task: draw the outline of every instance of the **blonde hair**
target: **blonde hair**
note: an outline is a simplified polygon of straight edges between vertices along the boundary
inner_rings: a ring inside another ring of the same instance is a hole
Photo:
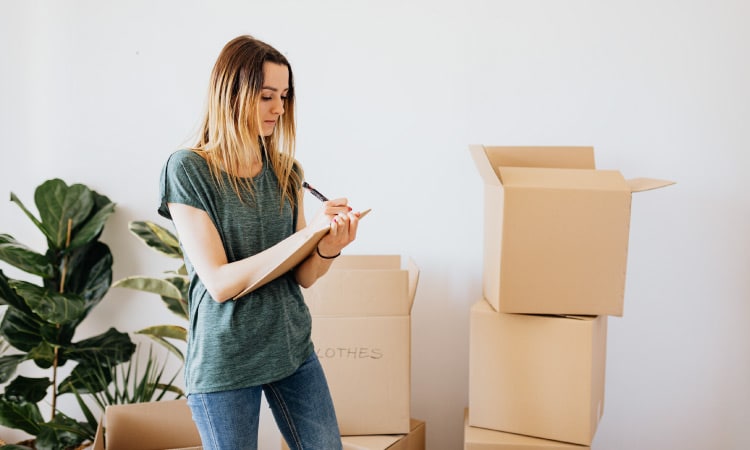
[[[216,181],[223,185],[222,170],[228,174],[233,189],[241,200],[243,191],[254,195],[253,177],[244,177],[237,175],[250,173],[253,161],[267,161],[278,178],[283,206],[284,200],[288,200],[293,206],[297,204],[302,177],[301,167],[294,161],[296,135],[294,86],[291,66],[285,57],[273,47],[247,34],[233,39],[226,44],[219,55],[211,73],[206,110],[199,133],[198,142],[192,149],[205,158]],[[284,65],[289,69],[289,86],[284,106],[284,111],[271,135],[263,137],[259,109],[264,72],[263,67],[266,62]]]

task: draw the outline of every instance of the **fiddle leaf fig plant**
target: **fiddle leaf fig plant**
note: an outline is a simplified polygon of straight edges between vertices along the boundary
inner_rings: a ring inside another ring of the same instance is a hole
[[[189,284],[182,251],[177,237],[171,231],[151,221],[130,221],[129,230],[148,247],[157,252],[172,258],[180,260],[181,264],[176,271],[168,271],[166,276],[159,278],[139,275],[128,277],[117,281],[111,286],[132,289],[159,295],[162,300],[169,310],[187,322],[188,316],[188,308],[187,299]],[[156,325],[139,330],[137,333],[146,335],[166,348],[184,363],[184,356],[179,348],[168,340],[171,339],[186,342],[188,332],[184,326],[176,325]]]
[[[81,184],[68,185],[60,179],[50,179],[35,189],[34,200],[39,216],[35,216],[13,192],[10,198],[42,233],[48,246],[45,252],[38,252],[7,234],[0,234],[0,260],[30,275],[23,280],[10,278],[0,269],[0,304],[8,306],[0,324],[0,338],[8,345],[0,360],[0,384],[4,385],[0,398],[0,425],[21,430],[34,436],[36,449],[70,449],[94,437],[96,421],[78,422],[58,409],[58,396],[73,391],[93,394],[105,389],[112,378],[101,378],[102,370],[130,360],[136,346],[128,335],[111,328],[99,335],[74,341],[77,328],[102,299],[111,286],[113,257],[108,246],[99,240],[105,224],[115,209],[115,204],[108,198]],[[48,376],[30,377],[19,373],[23,363],[37,365],[34,375],[48,371]],[[69,364],[74,366],[65,379],[59,380],[61,368]],[[49,417],[43,417],[42,402],[49,405]]]

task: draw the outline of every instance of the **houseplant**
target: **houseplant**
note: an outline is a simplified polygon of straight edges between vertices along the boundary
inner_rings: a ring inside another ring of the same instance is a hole
[[[169,310],[186,322],[188,318],[188,311],[187,296],[189,284],[182,251],[177,238],[172,232],[162,226],[150,221],[131,221],[129,225],[129,230],[148,247],[157,252],[180,261],[180,265],[176,271],[168,271],[166,276],[156,277],[140,275],[132,276],[113,282],[113,287],[127,288],[156,294],[160,297]],[[185,343],[188,335],[185,327],[181,325],[154,325],[136,332],[147,336],[164,346],[184,363],[184,356],[180,348],[169,340],[176,340]]]
[[[90,393],[102,391],[111,379],[111,374],[102,379],[97,375],[130,359],[135,350],[135,345],[127,334],[112,328],[96,336],[74,341],[76,329],[101,300],[111,286],[113,257],[108,246],[99,240],[106,222],[115,209],[115,204],[106,197],[81,184],[68,185],[60,179],[50,179],[36,188],[34,199],[40,218],[35,217],[15,194],[11,193],[11,201],[16,203],[46,239],[47,249],[44,253],[36,252],[8,234],[0,234],[0,260],[40,280],[38,284],[8,277],[0,269],[0,304],[8,306],[0,325],[0,336],[11,349],[0,357],[0,383],[5,384],[0,397],[0,425],[22,430],[35,437],[32,444],[39,449],[62,449],[75,448],[85,441],[93,438],[97,424],[90,419],[81,423],[58,409],[58,396],[68,393]],[[32,377],[20,374],[19,367],[24,362],[33,363],[38,371],[49,375]],[[68,376],[60,382],[60,369],[67,364],[74,365]],[[49,417],[43,417],[44,400],[49,400]]]

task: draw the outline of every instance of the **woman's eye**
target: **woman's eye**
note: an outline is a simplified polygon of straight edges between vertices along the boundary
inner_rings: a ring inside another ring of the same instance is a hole
[[[266,96],[260,98],[265,101],[272,100],[272,97],[264,97]]]

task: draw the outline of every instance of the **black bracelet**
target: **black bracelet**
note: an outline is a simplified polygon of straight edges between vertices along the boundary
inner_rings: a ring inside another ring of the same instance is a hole
[[[341,252],[340,252],[333,256],[325,256],[319,251],[319,247],[317,245],[316,248],[316,252],[318,256],[324,259],[334,259],[341,255]]]

